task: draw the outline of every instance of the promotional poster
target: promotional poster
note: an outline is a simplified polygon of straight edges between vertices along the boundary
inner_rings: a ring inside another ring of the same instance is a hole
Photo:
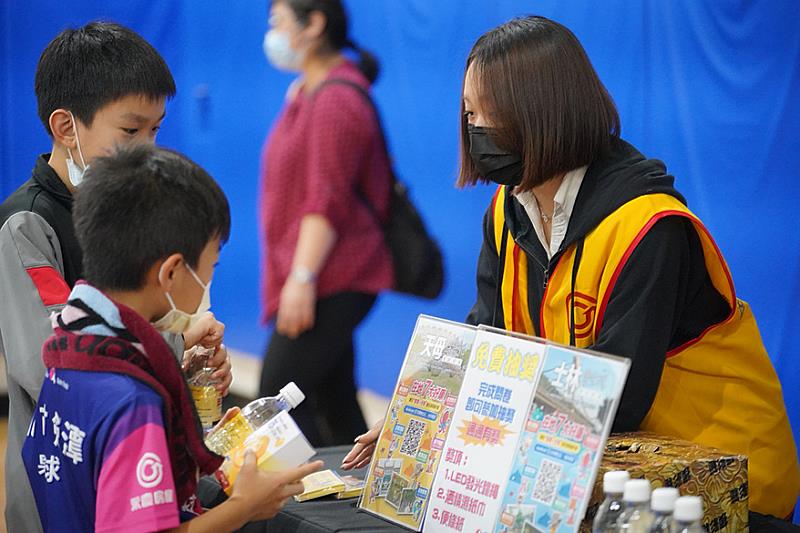
[[[421,527],[432,483],[441,459],[444,446],[477,330],[469,326],[421,315],[415,327],[368,474],[359,508],[388,520],[418,531]]]

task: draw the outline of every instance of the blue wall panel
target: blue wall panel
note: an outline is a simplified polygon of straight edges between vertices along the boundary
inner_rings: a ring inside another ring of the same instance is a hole
[[[534,12],[560,20],[577,34],[621,110],[624,135],[648,155],[665,160],[695,212],[706,222],[731,266],[739,295],[751,303],[783,385],[796,436],[800,436],[800,375],[793,308],[800,295],[800,243],[795,215],[800,194],[800,31],[795,1],[716,2],[670,1],[555,1],[409,0],[395,1],[349,0],[354,38],[379,56],[383,69],[374,92],[383,114],[396,166],[445,249],[448,283],[441,300],[431,303],[390,294],[382,298],[360,332],[358,373],[361,384],[386,394],[391,391],[415,317],[420,311],[461,321],[474,299],[474,269],[480,242],[480,221],[493,190],[487,187],[456,191],[458,101],[464,61],[473,41],[483,32],[515,15]],[[67,11],[61,2],[11,0],[0,4],[0,75],[0,196],[6,196],[28,176],[35,154],[46,150],[49,142],[37,118],[32,90],[36,59],[49,39],[65,26],[103,17],[128,24],[154,43],[172,68],[179,88],[158,141],[183,151],[205,166],[221,183],[234,207],[233,235],[225,249],[212,291],[215,310],[228,325],[228,344],[260,355],[268,333],[259,323],[259,236],[256,213],[260,150],[269,126],[280,108],[291,77],[269,68],[260,48],[267,17],[267,3],[260,1],[74,1]]]

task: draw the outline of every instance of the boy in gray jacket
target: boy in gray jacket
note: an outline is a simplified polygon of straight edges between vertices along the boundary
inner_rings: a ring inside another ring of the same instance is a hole
[[[112,23],[91,23],[81,28],[64,30],[48,45],[40,57],[35,78],[39,117],[52,140],[52,153],[38,156],[30,179],[5,200],[0,208],[0,351],[5,357],[8,381],[9,409],[8,443],[6,453],[6,521],[9,533],[41,531],[37,512],[20,453],[39,393],[45,369],[40,355],[43,342],[52,334],[50,314],[61,309],[75,283],[81,276],[81,252],[75,237],[71,212],[73,191],[80,185],[84,172],[95,157],[108,154],[114,146],[132,143],[153,143],[164,116],[166,100],[175,94],[175,82],[165,62],[155,49],[140,36],[127,28]],[[173,337],[171,344],[176,354],[195,344],[220,345],[223,327],[209,313],[182,338]],[[214,360],[222,391],[230,384],[230,367],[224,349],[219,349]]]

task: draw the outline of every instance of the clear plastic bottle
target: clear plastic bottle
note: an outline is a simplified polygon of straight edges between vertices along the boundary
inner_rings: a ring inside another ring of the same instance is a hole
[[[603,501],[600,505],[594,518],[592,530],[593,533],[617,533],[617,520],[623,508],[623,497],[624,485],[630,478],[628,471],[611,471],[605,473],[603,477],[603,490],[605,497]]]
[[[206,348],[199,345],[194,351],[189,361],[187,371],[187,380],[190,391],[203,428],[207,432],[212,426],[221,419],[222,397],[215,387],[217,381],[210,376],[217,370],[208,366],[209,359],[214,355],[214,348]]]
[[[653,517],[649,509],[651,490],[650,482],[645,479],[633,479],[626,482],[624,486],[623,497],[624,505],[623,510],[618,519],[617,524],[617,529],[619,533],[648,533],[653,521]]]
[[[234,416],[221,425],[213,429],[206,437],[205,441],[208,448],[220,455],[227,455],[229,451],[239,445],[251,434],[280,412],[290,410],[296,407],[305,399],[305,395],[293,381],[282,388],[277,396],[260,398],[252,401],[243,408]]]
[[[679,492],[676,488],[666,487],[656,488],[652,493],[650,508],[653,518],[653,523],[650,529],[650,533],[672,533],[673,514],[676,500],[679,496]]]
[[[701,533],[706,531],[702,526],[703,510],[703,502],[701,498],[697,496],[684,496],[677,499],[675,503],[675,508],[673,516],[674,522],[672,531],[676,533]]]

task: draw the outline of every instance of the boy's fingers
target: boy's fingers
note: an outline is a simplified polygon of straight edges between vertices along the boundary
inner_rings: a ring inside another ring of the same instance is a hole
[[[242,469],[249,468],[255,468],[256,464],[256,457],[255,453],[251,450],[247,450],[245,453],[243,465]]]
[[[305,489],[303,483],[299,481],[295,481],[287,484],[283,486],[283,498],[288,498],[303,493]]]
[[[232,365],[230,361],[227,357],[216,365],[211,365],[217,368],[212,374],[212,379],[221,380],[226,377],[230,375],[232,369]]]
[[[234,417],[240,411],[240,407],[230,407],[226,412],[223,417],[221,421],[222,423],[226,422]]]
[[[305,464],[291,471],[287,472],[289,474],[289,478],[291,482],[300,481],[305,477],[319,470],[324,466],[323,462],[318,460],[311,463]]]

